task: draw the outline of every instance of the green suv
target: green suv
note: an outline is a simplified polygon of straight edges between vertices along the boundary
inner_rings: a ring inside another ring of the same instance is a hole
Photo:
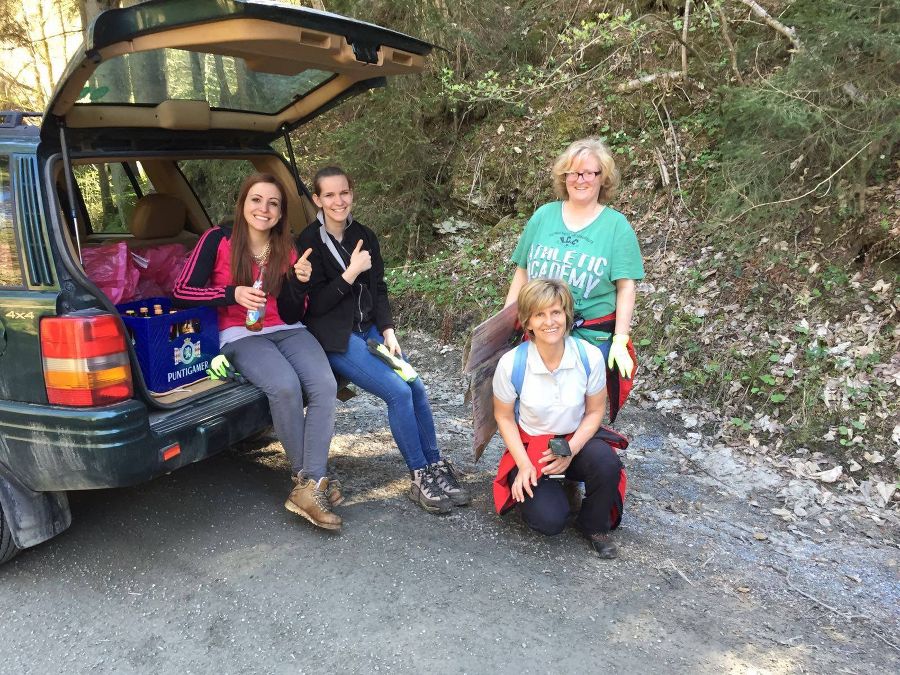
[[[160,0],[102,13],[92,24],[87,42],[69,65],[43,116],[0,112],[0,562],[65,530],[72,521],[66,491],[130,486],[197,461],[267,428],[271,423],[265,396],[250,384],[202,379],[169,392],[151,392],[139,364],[134,342],[112,301],[86,271],[86,262],[99,247],[123,244],[137,253],[176,242],[189,250],[202,232],[230,215],[237,181],[252,170],[272,173],[297,189],[287,196],[297,232],[316,214],[297,169],[289,132],[348,97],[384,85],[386,76],[421,72],[432,45],[387,29],[324,12],[271,3],[236,0]],[[271,146],[282,139],[289,160]]]

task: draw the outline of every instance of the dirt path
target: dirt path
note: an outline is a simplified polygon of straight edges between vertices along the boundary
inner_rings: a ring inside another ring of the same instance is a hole
[[[789,523],[770,510],[797,504],[798,484],[767,466],[713,448],[653,410],[632,406],[623,413],[621,429],[634,440],[625,457],[630,484],[617,561],[600,561],[571,530],[553,539],[534,535],[513,518],[493,514],[489,489],[500,448],[495,441],[478,466],[471,463],[469,414],[462,402],[458,351],[419,334],[404,340],[433,397],[441,444],[463,469],[477,500],[441,519],[423,512],[406,498],[407,474],[388,430],[382,404],[364,395],[340,405],[332,464],[350,488],[343,534],[316,530],[281,507],[289,488],[286,461],[278,443],[248,445],[135,488],[73,494],[73,526],[60,537],[27,551],[4,567],[0,580],[0,673],[373,673],[516,673],[575,672],[674,673],[880,673],[900,671],[900,585],[897,538],[890,513],[840,516],[830,510]]]
[[[548,615],[542,622],[549,636],[560,622],[595,628],[594,640],[621,643],[641,665],[708,664],[713,670],[746,669],[883,672],[900,668],[900,545],[895,508],[871,519],[861,507],[852,513],[845,505],[804,520],[786,512],[804,492],[819,493],[819,487],[772,468],[772,463],[720,448],[711,451],[702,436],[646,405],[634,404],[621,414],[617,427],[633,440],[623,457],[630,477],[626,516],[618,537],[622,557],[611,564],[594,558],[585,543],[571,531],[550,540],[528,532],[515,516],[497,517],[490,506],[490,482],[502,448],[496,437],[477,466],[471,462],[469,411],[463,404],[459,351],[417,333],[409,354],[430,387],[441,444],[467,473],[478,499],[472,508],[452,517],[463,538],[504,551],[545,576],[530,577],[522,597],[511,601],[511,611],[533,593],[560,593],[559,616]],[[343,432],[334,460],[349,482],[363,488],[365,497],[399,498],[406,483],[399,472],[379,402],[362,395],[344,405],[340,418]],[[595,626],[598,614],[615,616],[613,622]],[[382,467],[385,473],[355,470],[363,464]],[[531,637],[542,637],[541,629],[530,629]],[[569,589],[563,596],[559,577]]]

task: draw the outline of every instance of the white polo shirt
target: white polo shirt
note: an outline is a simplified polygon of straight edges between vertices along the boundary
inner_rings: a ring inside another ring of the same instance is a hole
[[[588,380],[573,337],[567,336],[561,365],[553,372],[549,371],[540,356],[534,343],[529,343],[519,409],[519,426],[530,435],[560,435],[574,432],[585,414],[585,396],[599,393],[606,385],[606,371],[602,352],[596,347],[582,341],[591,371]],[[502,356],[498,363],[493,380],[493,394],[501,401],[512,404],[516,399],[516,392],[511,380],[515,353],[515,348]]]

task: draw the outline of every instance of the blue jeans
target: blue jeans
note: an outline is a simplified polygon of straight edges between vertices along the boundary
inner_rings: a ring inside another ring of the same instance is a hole
[[[352,332],[345,353],[330,352],[326,355],[335,373],[387,402],[389,423],[395,441],[406,463],[410,470],[419,469],[440,459],[432,413],[426,390],[420,376],[408,384],[386,364],[368,351],[366,341],[370,338],[383,343],[383,338],[373,325],[367,332]]]
[[[603,355],[604,359],[603,363],[605,364],[608,362],[609,354],[612,342],[612,338],[599,343],[598,347],[601,351]]]

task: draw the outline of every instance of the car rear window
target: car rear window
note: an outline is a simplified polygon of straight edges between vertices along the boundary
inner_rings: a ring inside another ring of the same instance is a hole
[[[207,100],[211,108],[250,111],[257,113],[275,114],[333,77],[334,73],[313,69],[307,69],[295,74],[285,75],[255,72],[248,67],[244,59],[175,49],[161,49],[129,54],[100,63],[91,79],[92,84],[85,87],[78,102],[82,104],[138,104],[155,105],[166,100]]]
[[[123,234],[129,232],[128,223],[138,198],[144,195],[155,191],[138,161],[129,163],[105,163],[78,165],[74,167],[74,174],[87,214],[91,233]]]
[[[257,171],[253,163],[243,159],[225,159],[223,160],[186,160],[177,162],[179,168],[194,191],[213,225],[232,224],[235,206],[240,186],[245,177]]]

